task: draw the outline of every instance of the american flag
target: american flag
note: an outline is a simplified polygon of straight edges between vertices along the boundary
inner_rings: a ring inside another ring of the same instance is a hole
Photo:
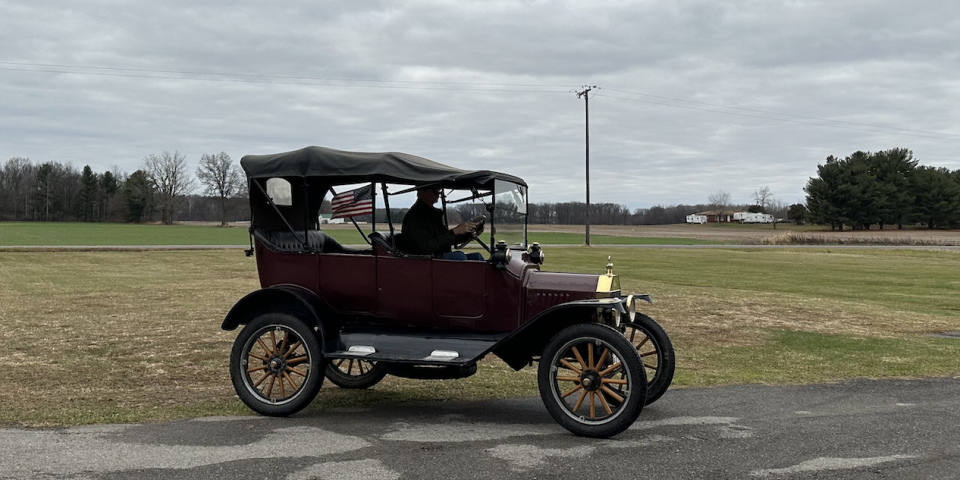
[[[372,187],[368,185],[357,189],[337,194],[332,199],[332,218],[339,218],[373,214]]]

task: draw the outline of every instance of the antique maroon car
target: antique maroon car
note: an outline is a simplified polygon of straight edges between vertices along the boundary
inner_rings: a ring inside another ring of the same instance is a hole
[[[516,370],[538,363],[538,388],[548,412],[564,427],[578,436],[607,437],[620,433],[633,423],[644,407],[665,393],[674,375],[674,356],[670,339],[656,321],[636,311],[639,301],[651,301],[648,295],[624,295],[609,263],[605,274],[593,275],[541,271],[544,255],[538,244],[527,245],[527,184],[519,178],[498,172],[461,170],[404,153],[361,153],[309,147],[274,155],[249,155],[240,160],[249,182],[252,217],[250,231],[262,288],[244,297],[229,311],[221,327],[229,331],[243,325],[231,353],[230,372],[238,397],[253,410],[264,415],[285,416],[299,412],[315,398],[325,377],[343,388],[368,388],[388,374],[405,378],[450,379],[474,375],[479,361],[491,353]],[[473,239],[486,251],[486,261],[458,261],[405,253],[405,241],[390,213],[390,199],[425,186],[440,187],[444,215],[469,213],[479,225]],[[373,212],[379,196],[387,213],[383,232],[372,222],[367,233],[357,226],[370,248],[345,247],[320,230],[319,214],[324,198],[348,185],[359,185],[354,201],[371,203]],[[480,234],[489,230],[488,244]]]

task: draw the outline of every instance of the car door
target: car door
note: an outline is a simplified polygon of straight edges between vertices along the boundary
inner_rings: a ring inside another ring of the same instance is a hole
[[[484,316],[486,303],[486,271],[489,267],[486,262],[433,259],[431,272],[432,276],[433,290],[432,300],[433,310],[437,316],[447,318],[452,326],[459,324],[458,319],[477,318]]]
[[[414,258],[378,255],[376,267],[378,306],[376,314],[379,320],[392,326],[405,327],[434,327],[436,318],[432,308],[432,276],[431,271],[432,259],[428,257]]]

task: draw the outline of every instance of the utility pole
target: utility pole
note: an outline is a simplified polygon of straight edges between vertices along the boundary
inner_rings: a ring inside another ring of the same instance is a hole
[[[582,86],[583,90],[576,93],[578,98],[583,98],[585,102],[585,121],[586,161],[586,214],[585,237],[585,244],[590,247],[590,191],[589,168],[589,112],[588,101],[589,97],[588,93],[593,89],[599,88],[595,86]]]

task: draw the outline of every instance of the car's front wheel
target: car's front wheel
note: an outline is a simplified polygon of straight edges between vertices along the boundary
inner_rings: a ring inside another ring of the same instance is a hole
[[[647,382],[641,358],[631,343],[617,330],[601,324],[581,324],[566,328],[553,337],[543,351],[538,370],[538,384],[541,397],[549,413],[562,426],[576,435],[601,438],[606,438],[620,433],[630,427],[639,415],[644,405]]]
[[[321,366],[321,350],[315,332],[301,320],[288,314],[278,313],[266,313],[255,318],[245,326],[235,340],[231,355],[230,368],[232,382],[239,397],[249,408],[258,413],[271,416],[288,416],[300,411],[312,402],[321,387],[324,376]]]

